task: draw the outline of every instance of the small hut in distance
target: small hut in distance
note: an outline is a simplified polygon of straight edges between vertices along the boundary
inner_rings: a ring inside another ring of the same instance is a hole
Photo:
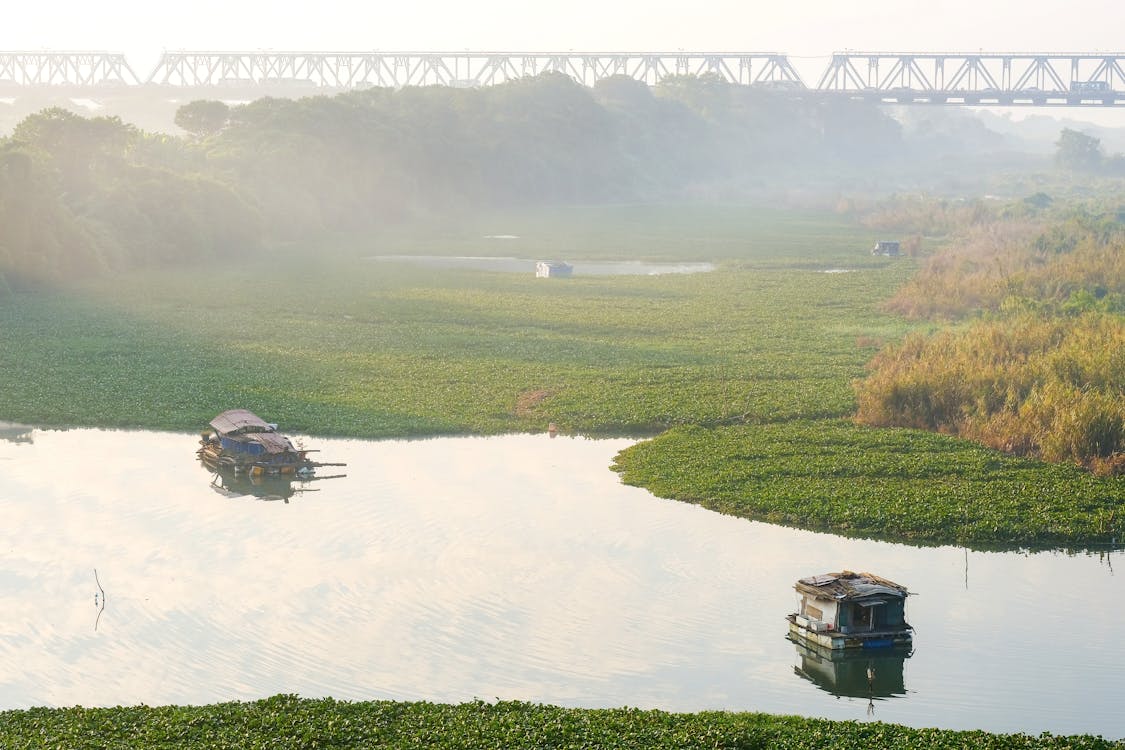
[[[900,241],[877,241],[872,250],[872,255],[890,257],[897,257],[901,255],[901,245]]]

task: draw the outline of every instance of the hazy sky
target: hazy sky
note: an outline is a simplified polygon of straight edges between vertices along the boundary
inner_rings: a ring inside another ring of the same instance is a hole
[[[805,0],[755,3],[744,0],[704,0],[693,2],[662,0],[572,0],[561,4],[522,0],[328,0],[324,2],[277,2],[273,0],[199,0],[175,3],[156,0],[52,0],[8,3],[0,29],[0,50],[99,50],[124,52],[143,76],[164,50],[197,50],[408,51],[488,50],[505,51],[774,51],[812,59],[838,50],[946,52],[987,51],[1086,51],[1125,52],[1125,5],[1115,0],[1076,0],[1050,3],[1009,0],[860,0]]]

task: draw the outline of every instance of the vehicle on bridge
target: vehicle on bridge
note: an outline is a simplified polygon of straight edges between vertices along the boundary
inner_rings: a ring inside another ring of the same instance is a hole
[[[1070,91],[1076,93],[1105,93],[1110,91],[1108,82],[1100,80],[1091,80],[1089,81],[1075,81],[1070,84]]]

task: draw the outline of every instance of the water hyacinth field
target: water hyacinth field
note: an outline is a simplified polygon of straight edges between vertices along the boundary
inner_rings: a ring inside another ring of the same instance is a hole
[[[682,499],[727,514],[841,534],[926,544],[956,544],[982,548],[1112,547],[1125,537],[1125,486],[1120,478],[1098,477],[1075,466],[1050,464],[1013,457],[966,441],[917,430],[864,428],[843,420],[797,421],[782,424],[676,428],[621,452],[615,464],[626,482],[647,488],[658,496]]]
[[[726,243],[723,232],[700,225],[684,220],[677,230],[688,260],[718,250],[718,270],[692,275],[580,277],[552,281],[521,275],[369,262],[370,250],[473,254],[491,242],[468,230],[456,239],[377,238],[352,253],[326,251],[317,262],[285,255],[215,270],[187,268],[95,281],[61,291],[0,296],[0,367],[9,384],[0,395],[0,415],[10,420],[42,424],[196,429],[214,414],[239,403],[299,430],[358,438],[542,430],[550,420],[567,433],[654,433],[674,424],[843,416],[855,408],[850,384],[880,342],[900,335],[908,326],[877,311],[877,304],[910,274],[909,262],[873,261],[853,229],[812,253],[783,258],[739,234],[754,222],[731,211]],[[596,258],[649,249],[622,226],[595,245],[574,244]],[[517,251],[505,245],[496,252],[535,256],[561,241],[553,235],[551,243],[531,237]],[[852,261],[856,273],[820,273]],[[655,257],[667,257],[670,238],[652,248]],[[768,240],[783,231],[768,225],[757,231]],[[832,222],[810,226],[831,234]],[[638,244],[623,249],[624,237]]]

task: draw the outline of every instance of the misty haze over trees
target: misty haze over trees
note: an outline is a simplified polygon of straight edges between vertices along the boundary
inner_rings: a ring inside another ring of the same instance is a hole
[[[268,98],[233,107],[218,101],[196,101],[179,109],[175,121],[188,135],[182,138],[145,132],[114,117],[84,118],[58,107],[24,118],[0,145],[0,268],[8,286],[111,269],[183,261],[253,251],[272,241],[366,230],[384,223],[488,207],[691,198],[734,198],[771,192],[781,185],[817,186],[872,178],[881,168],[898,168],[912,153],[899,122],[874,105],[841,99],[800,99],[779,91],[729,84],[718,77],[670,77],[654,88],[624,76],[607,79],[588,89],[561,74],[547,74],[487,88],[414,87],[395,90],[382,88],[296,100]]]
[[[24,118],[0,145],[0,271],[9,286],[128,267],[201,260],[221,254],[253,252],[271,242],[369,230],[380,225],[458,211],[553,204],[698,199],[774,198],[782,189],[837,190],[844,186],[881,190],[914,169],[916,176],[934,167],[934,154],[988,152],[995,158],[1003,138],[971,119],[894,118],[884,109],[851,99],[799,98],[786,92],[736,85],[711,75],[669,77],[654,88],[625,76],[606,79],[587,89],[563,74],[546,74],[486,88],[410,87],[399,90],[382,88],[297,100],[266,98],[233,107],[219,101],[197,101],[179,108],[175,118],[185,137],[145,132],[114,117],[84,118],[58,107]],[[1088,168],[1094,155],[1083,153],[1059,160],[1066,168]],[[1091,144],[1063,133],[1066,155]]]

